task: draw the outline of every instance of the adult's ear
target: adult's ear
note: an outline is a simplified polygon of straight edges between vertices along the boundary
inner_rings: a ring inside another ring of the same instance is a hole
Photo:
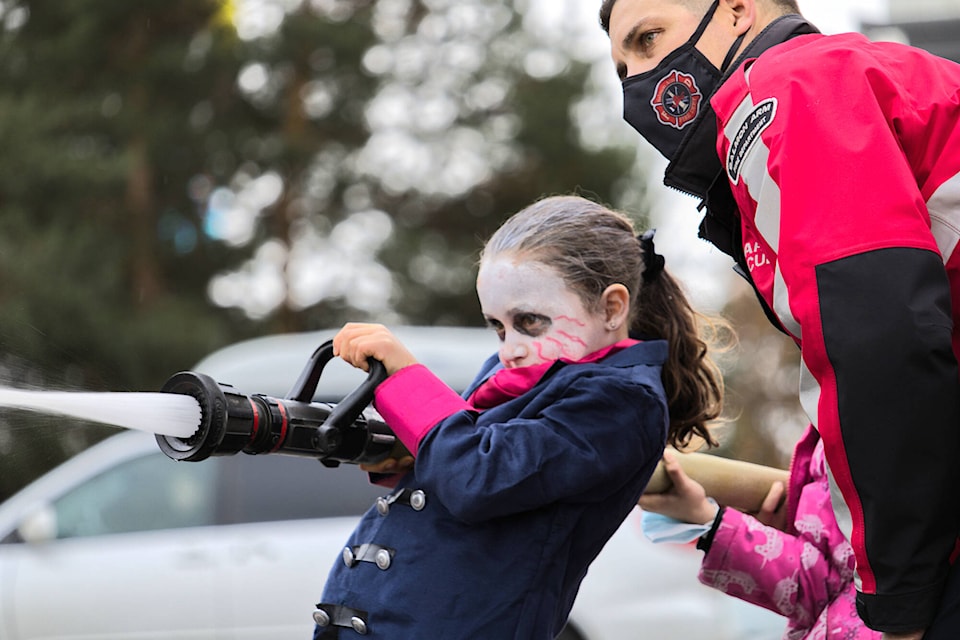
[[[697,47],[716,67],[721,68],[739,55],[747,45],[764,27],[759,24],[764,19],[764,6],[774,0],[720,0],[710,23],[698,42]],[[740,41],[736,51],[731,51],[731,47]]]
[[[770,0],[719,0],[719,5],[716,13],[720,16],[723,25],[731,30],[732,35],[738,37],[746,33],[760,21],[761,11],[761,5]]]

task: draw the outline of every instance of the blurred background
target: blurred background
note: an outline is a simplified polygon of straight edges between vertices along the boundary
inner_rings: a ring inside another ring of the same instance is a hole
[[[473,289],[475,260],[482,241],[509,215],[544,195],[574,192],[624,210],[644,226],[658,227],[658,246],[702,310],[730,318],[739,331],[740,347],[723,357],[730,390],[721,454],[783,467],[804,421],[795,398],[797,350],[768,325],[747,286],[734,277],[729,260],[696,238],[696,202],[668,191],[660,183],[664,162],[622,120],[619,88],[595,14],[600,0],[73,0],[69,2],[0,0],[0,373],[0,386],[51,390],[150,391],[220,347],[254,336],[335,327],[350,319],[414,325],[477,326],[481,320]],[[799,0],[802,11],[825,32],[860,30],[872,38],[904,41],[959,59],[960,10],[954,0]],[[0,414],[0,500],[67,457],[115,431],[102,426],[67,424],[48,416],[4,410]]]

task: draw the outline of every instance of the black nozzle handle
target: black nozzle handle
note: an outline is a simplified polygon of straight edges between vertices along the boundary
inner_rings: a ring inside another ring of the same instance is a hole
[[[318,428],[317,439],[321,450],[329,451],[339,446],[339,431],[353,424],[372,401],[376,387],[386,379],[387,373],[385,366],[379,361],[373,358],[368,358],[369,369],[367,379],[343,399],[335,405],[322,425]],[[333,343],[330,339],[315,350],[303,371],[291,390],[285,399],[308,403],[312,401],[323,369],[333,357]]]
[[[330,413],[321,427],[321,432],[327,428],[341,428],[353,424],[359,417],[363,411],[373,400],[376,387],[387,378],[387,371],[382,362],[373,358],[368,358],[368,364],[369,370],[367,379],[332,408]]]
[[[328,340],[315,350],[290,392],[286,395],[286,399],[300,402],[309,403],[313,400],[323,368],[334,356],[333,344],[332,340]]]
[[[332,340],[328,340],[315,350],[304,369],[285,399],[308,403],[312,402],[324,367],[333,357],[334,353]],[[386,379],[387,373],[383,363],[373,358],[368,358],[369,369],[367,379],[336,406],[349,405],[343,411],[351,411],[353,406],[358,403],[362,405],[354,416],[354,420],[372,400],[375,388]]]

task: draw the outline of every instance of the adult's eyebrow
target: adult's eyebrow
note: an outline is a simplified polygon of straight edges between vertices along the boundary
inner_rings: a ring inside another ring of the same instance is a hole
[[[636,38],[638,33],[640,33],[640,29],[643,28],[644,22],[642,19],[634,25],[633,25],[620,42],[620,49],[627,50]]]
[[[627,33],[622,40],[620,44],[621,49],[625,50],[629,47],[639,30],[639,25],[634,25]]]
[[[621,41],[620,46],[622,50],[628,50],[639,33],[645,28],[648,21],[644,18],[640,18],[628,31]]]

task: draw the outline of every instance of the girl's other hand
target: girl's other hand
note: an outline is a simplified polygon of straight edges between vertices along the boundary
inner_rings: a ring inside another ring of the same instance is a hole
[[[334,353],[353,366],[365,371],[369,370],[368,357],[382,362],[389,376],[405,367],[417,363],[416,359],[392,333],[384,325],[363,323],[347,323],[333,338]]]
[[[389,457],[377,463],[370,463],[372,464],[363,463],[359,465],[360,469],[368,473],[389,474],[405,473],[413,467],[414,463],[414,459],[412,455],[408,455],[402,458],[397,458]]]
[[[663,493],[642,495],[638,503],[642,509],[664,515],[680,521],[695,524],[705,524],[711,522],[716,516],[718,509],[716,504],[708,500],[703,486],[686,475],[677,459],[668,452],[664,452],[663,459],[664,468],[672,483],[670,489]]]
[[[372,463],[362,463],[359,465],[360,469],[368,473],[391,474],[404,473],[410,470],[414,464],[414,457],[398,438],[387,458],[378,462]]]

